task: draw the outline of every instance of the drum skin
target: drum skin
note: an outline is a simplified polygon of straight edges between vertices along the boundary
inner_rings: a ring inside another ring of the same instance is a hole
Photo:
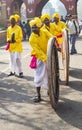
[[[65,84],[68,85],[69,79],[69,41],[68,30],[66,29],[64,29],[62,34],[63,40],[62,47],[62,51],[64,55],[64,59],[62,56],[62,61],[64,70]]]
[[[58,52],[56,47],[55,42],[56,39],[54,38],[50,38],[48,42],[47,51],[47,57],[48,61],[47,59],[48,73],[48,81],[49,93],[50,101],[52,108],[56,109],[59,97],[59,67],[58,56]]]

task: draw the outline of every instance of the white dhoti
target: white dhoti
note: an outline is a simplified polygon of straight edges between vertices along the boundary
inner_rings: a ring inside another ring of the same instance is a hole
[[[34,72],[34,82],[36,87],[44,87],[48,88],[48,77],[47,70],[47,66],[46,62],[42,62],[42,61],[37,59],[37,67]]]
[[[13,74],[15,71],[15,74],[20,75],[18,74],[22,72],[21,61],[21,53],[17,52],[14,52],[10,53],[10,69]]]

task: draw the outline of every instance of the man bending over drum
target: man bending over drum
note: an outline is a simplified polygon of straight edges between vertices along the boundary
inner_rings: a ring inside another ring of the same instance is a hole
[[[30,26],[32,30],[31,37],[30,35],[29,42],[30,44],[33,50],[32,49],[31,55],[36,57],[37,59],[36,64],[36,68],[33,70],[35,71],[34,74],[34,81],[37,93],[37,95],[34,99],[34,102],[40,102],[41,100],[41,95],[40,90],[42,86],[48,87],[48,83],[47,70],[47,63],[46,65],[47,57],[47,45],[49,38],[53,37],[53,36],[50,32],[45,29],[43,29],[41,28],[41,24],[42,24],[40,19],[39,18],[35,18],[35,19],[30,21]]]

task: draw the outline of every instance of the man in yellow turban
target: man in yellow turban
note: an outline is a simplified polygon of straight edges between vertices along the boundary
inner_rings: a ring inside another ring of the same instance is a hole
[[[61,21],[60,20],[60,15],[58,13],[54,13],[52,16],[53,20],[53,25],[55,28],[55,30],[53,34],[54,35],[58,38],[57,39],[59,47],[59,51],[61,51],[62,55],[63,59],[64,58],[63,45],[62,46],[63,41],[62,34],[64,29],[67,28],[65,22]]]
[[[60,15],[58,13],[54,13],[52,17],[53,18],[53,22],[56,29],[54,32],[54,34],[57,38],[59,45],[61,45],[63,41],[62,40],[62,32],[65,27],[66,29],[66,24],[62,21],[60,21]]]
[[[43,24],[42,29],[47,29],[52,35],[56,37],[55,33],[57,30],[53,22],[52,24],[50,21],[50,15],[48,14],[44,14],[41,16],[41,20]],[[57,38],[55,43],[57,48],[59,47],[57,40]]]
[[[51,31],[50,29],[51,29],[50,19],[50,15],[48,14],[44,14],[41,16],[41,20],[43,24],[42,28],[44,29],[48,29],[46,30]]]
[[[13,15],[9,17],[11,24],[8,28],[7,31],[7,42],[10,43],[9,51],[10,57],[10,72],[8,76],[10,76],[14,75],[21,78],[23,77],[23,74],[21,64],[21,54],[23,50],[22,45],[22,41],[21,43],[22,39],[23,35],[22,37],[22,31],[20,27],[21,26],[19,26],[16,24],[17,20],[16,22],[16,17]]]
[[[60,19],[60,15],[58,13],[54,13],[52,17],[53,17],[53,20],[55,18]]]
[[[30,21],[30,24],[32,31],[31,35],[29,39],[29,42],[33,50],[32,49],[31,55],[36,57],[37,59],[36,64],[37,66],[34,73],[34,81],[37,93],[37,97],[35,99],[34,97],[34,102],[40,102],[41,100],[41,95],[40,90],[42,86],[48,87],[47,71],[47,67],[46,63],[47,59],[47,46],[49,38],[53,37],[53,36],[50,32],[45,29],[42,29],[41,27],[42,23],[41,25],[41,20],[39,18],[35,18],[35,19]]]

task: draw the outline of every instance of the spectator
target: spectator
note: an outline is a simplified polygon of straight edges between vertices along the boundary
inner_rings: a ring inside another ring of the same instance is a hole
[[[75,46],[76,42],[76,39],[79,34],[79,26],[78,22],[74,19],[73,18],[71,14],[69,15],[68,16],[68,21],[66,23],[69,30],[70,42],[71,46],[71,50],[70,54],[73,54],[71,55],[76,54],[77,54],[77,51]]]
[[[22,27],[23,36],[23,40],[26,40],[26,33],[27,35],[26,25],[25,21],[24,21],[20,23],[21,29]]]
[[[29,20],[27,20],[27,22],[25,26],[26,28],[26,33],[29,40],[29,38],[31,33],[31,29],[29,24]]]
[[[60,20],[64,22],[66,22],[66,21],[63,17],[62,15],[60,19]]]

